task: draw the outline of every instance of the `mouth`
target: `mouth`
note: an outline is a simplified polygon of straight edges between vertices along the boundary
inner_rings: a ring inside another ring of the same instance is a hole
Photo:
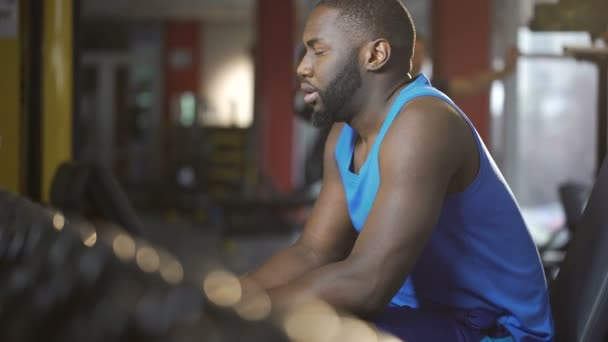
[[[306,93],[304,97],[304,102],[309,105],[311,105],[315,103],[318,99],[319,97],[319,93],[317,91],[310,93]]]
[[[319,93],[315,88],[308,84],[304,83],[301,84],[301,89],[304,93],[305,94],[304,98],[304,102],[308,105],[311,105],[315,103],[319,98]]]

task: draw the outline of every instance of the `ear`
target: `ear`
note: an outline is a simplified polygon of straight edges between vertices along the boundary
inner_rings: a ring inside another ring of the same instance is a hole
[[[367,43],[365,47],[365,61],[364,66],[367,70],[372,71],[377,71],[383,67],[389,61],[391,54],[391,47],[389,42],[386,39],[383,38]]]

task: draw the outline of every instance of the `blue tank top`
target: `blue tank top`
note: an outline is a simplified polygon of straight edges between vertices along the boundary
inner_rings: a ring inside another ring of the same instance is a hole
[[[494,313],[499,324],[506,328],[516,341],[553,341],[553,325],[546,282],[538,253],[524,222],[517,203],[511,191],[471,122],[461,110],[444,94],[432,87],[427,77],[421,74],[400,92],[393,104],[366,160],[356,175],[350,168],[357,134],[349,125],[345,125],[337,142],[335,154],[345,191],[349,212],[353,225],[359,233],[362,229],[373,204],[380,182],[378,155],[381,143],[395,117],[408,102],[417,97],[430,96],[443,100],[460,113],[474,134],[480,157],[479,171],[474,181],[461,193],[446,195],[437,226],[409,276],[392,300],[390,305],[417,307],[436,307],[448,310],[471,311],[482,310]]]

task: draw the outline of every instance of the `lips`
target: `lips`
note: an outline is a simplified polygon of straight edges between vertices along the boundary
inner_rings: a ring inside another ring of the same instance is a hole
[[[313,104],[314,102],[318,100],[319,96],[319,92],[312,86],[306,83],[302,83],[301,85],[301,89],[305,94],[304,98],[304,102],[309,105]]]
[[[315,91],[316,92],[308,93],[304,96],[304,102],[309,105],[313,104],[318,98],[319,97],[319,93]]]

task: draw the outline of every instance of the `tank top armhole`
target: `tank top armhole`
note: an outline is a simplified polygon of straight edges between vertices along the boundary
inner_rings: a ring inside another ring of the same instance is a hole
[[[486,149],[477,131],[471,121],[461,109],[450,99],[448,97],[432,87],[425,87],[425,91],[419,93],[412,97],[408,102],[416,98],[427,96],[438,98],[446,103],[456,111],[466,123],[475,141],[479,160],[479,167],[476,175],[472,182],[462,191],[457,193],[449,194],[446,196],[446,200],[449,200],[467,197],[475,193],[479,186],[486,176],[489,165]]]

